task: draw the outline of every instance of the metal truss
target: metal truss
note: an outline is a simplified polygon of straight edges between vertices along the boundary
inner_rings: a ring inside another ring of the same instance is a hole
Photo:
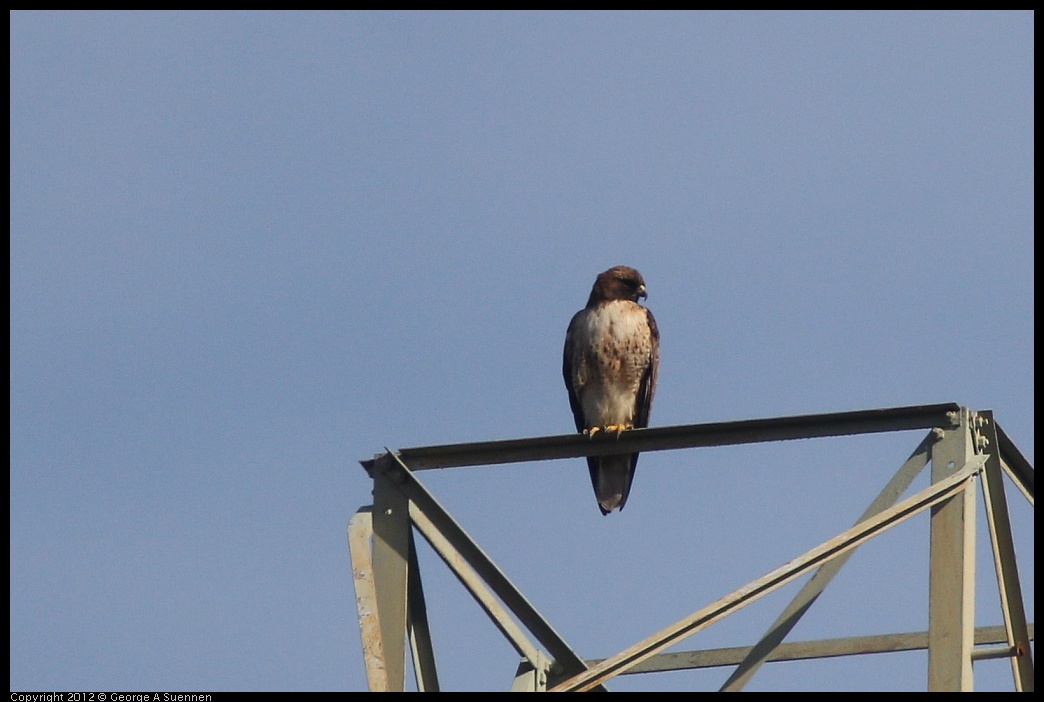
[[[734,665],[735,669],[721,689],[740,691],[764,662],[928,649],[928,690],[972,690],[972,662],[986,658],[1009,658],[1016,691],[1033,691],[1032,626],[1026,620],[1003,482],[1006,473],[1032,506],[1034,498],[1033,468],[994,421],[991,411],[972,411],[954,403],[631,430],[610,440],[572,435],[391,450],[361,463],[374,481],[374,504],[358,509],[347,527],[367,679],[371,691],[403,691],[407,640],[419,691],[439,691],[439,685],[412,531],[424,537],[521,657],[512,691],[604,691],[604,683],[617,675]],[[516,462],[896,431],[928,429],[928,433],[852,527],[772,571],[605,660],[584,660],[573,650],[415,476],[423,469]],[[783,641],[860,544],[923,511],[930,511],[929,631],[790,643]],[[662,651],[797,578],[815,573],[754,646],[666,654]],[[981,485],[1004,621],[1002,626],[974,627],[976,483]],[[930,461],[931,486],[903,500],[898,500]]]

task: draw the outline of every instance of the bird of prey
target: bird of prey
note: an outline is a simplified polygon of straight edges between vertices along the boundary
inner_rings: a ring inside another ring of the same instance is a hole
[[[636,269],[625,266],[615,266],[597,276],[585,308],[576,313],[569,324],[564,347],[563,374],[577,431],[592,436],[599,432],[619,434],[628,429],[647,426],[656,383],[659,358],[659,334],[653,314],[637,302],[647,296],[644,279]],[[626,504],[639,454],[628,454],[588,457],[587,461],[598,505],[603,515]]]

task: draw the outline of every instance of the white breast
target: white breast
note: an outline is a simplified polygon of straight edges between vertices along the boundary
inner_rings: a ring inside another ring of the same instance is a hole
[[[573,354],[574,384],[587,427],[633,423],[636,396],[644,373],[650,362],[651,348],[651,335],[645,309],[631,301],[616,300],[587,311],[577,322],[576,343]]]

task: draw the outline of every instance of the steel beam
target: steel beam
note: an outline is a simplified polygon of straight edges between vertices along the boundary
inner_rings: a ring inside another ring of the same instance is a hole
[[[415,676],[419,692],[439,692],[439,686],[433,648],[428,621],[425,601],[412,530],[408,538],[407,608],[407,625],[409,642],[413,660]]]
[[[381,636],[389,691],[403,691],[405,682],[406,604],[408,549],[410,527],[406,497],[392,482],[388,475],[378,472],[374,477],[373,546],[373,565]]]
[[[389,452],[380,458],[374,467],[375,483],[379,475],[400,494],[403,501],[411,504],[410,512],[419,528],[422,521],[416,518],[421,514],[431,525],[458,553],[462,562],[467,563],[555,660],[555,674],[571,675],[586,669],[583,659],[571,649],[565,641],[539,613],[518,589],[458,524],[417,479],[395,452]]]
[[[377,600],[373,577],[373,567],[371,555],[372,520],[371,507],[367,506],[358,510],[348,523],[348,539],[350,551],[364,662],[369,690],[373,692],[388,691],[388,682],[377,607]]]
[[[501,464],[526,461],[572,458],[587,456],[741,444],[947,427],[952,426],[960,409],[956,403],[940,404],[712,423],[636,429],[618,435],[597,435],[592,438],[579,434],[571,434],[499,441],[441,445],[401,449],[399,455],[412,471],[436,468]],[[378,457],[360,462],[371,476]]]
[[[371,690],[403,690],[405,643],[409,638],[419,690],[439,689],[410,523],[422,533],[524,659],[511,689],[540,689],[571,676],[553,690],[603,689],[600,682],[622,673],[669,669],[675,656],[699,656],[699,666],[741,664],[723,689],[739,689],[764,661],[865,653],[879,646],[904,651],[914,633],[782,644],[783,639],[859,544],[922,509],[931,508],[929,630],[922,634],[929,652],[929,689],[972,689],[971,661],[996,657],[1011,657],[1017,691],[1033,689],[1032,624],[1026,624],[1001,472],[1007,472],[1032,505],[1034,492],[1034,469],[987,412],[979,413],[980,425],[970,424],[975,415],[953,403],[641,429],[614,436],[588,437],[576,434],[390,450],[361,463],[374,480],[374,508],[362,508],[350,521],[348,533],[368,683]],[[590,669],[416,479],[413,470],[789,440],[920,429],[928,428],[939,441],[926,453],[927,438],[904,464],[854,527],[799,558]],[[659,652],[814,568],[820,569],[754,647],[657,656]],[[982,630],[974,630],[974,494],[967,485],[981,474],[1005,623],[1002,645],[976,649]],[[924,465],[927,454],[932,462],[932,487],[888,509]],[[554,657],[553,661],[531,642],[514,618]]]
[[[928,649],[928,631],[824,639],[779,644],[768,656],[766,663],[899,652]],[[708,649],[658,654],[622,673],[627,675],[712,668],[737,665],[750,655],[753,646]],[[1005,626],[978,627],[975,632],[975,645],[980,646],[1007,642]],[[975,648],[972,659],[977,660],[993,656],[994,648]],[[587,662],[592,667],[601,663],[603,659],[592,659]],[[1033,641],[1034,627],[1029,624],[1029,638]],[[1010,656],[1010,646],[1000,646]]]
[[[1008,511],[998,447],[998,430],[991,411],[981,411],[977,415],[976,439],[989,454],[987,459],[982,485],[1003,617],[1007,636],[1006,642],[1012,667],[1016,691],[1032,692],[1034,688],[1033,663],[1022,593]]]
[[[544,655],[538,652],[534,659],[524,658],[520,663],[510,689],[513,692],[546,692],[548,673],[551,663]]]
[[[413,523],[491,620],[520,655],[534,661],[540,653],[539,649],[532,643],[497,599],[493,592],[486,587],[481,577],[468,565],[467,561],[445,536],[436,528],[423,511],[411,504],[411,516]]]
[[[1034,503],[1034,470],[1031,464],[1022,454],[1017,447],[1005,433],[1000,425],[995,425],[1002,465],[1012,478],[1015,483],[1033,506]]]
[[[736,610],[757,600],[798,577],[853,549],[879,533],[966,490],[967,485],[982,469],[985,458],[980,456],[971,458],[961,469],[938,481],[924,490],[816,547],[788,563],[634,645],[626,650],[555,686],[551,691],[587,691],[665,649],[694,634]]]
[[[722,687],[720,691],[740,691],[789,633],[851,556],[851,552],[833,560],[821,567],[805,585],[769,628],[765,635],[756,643]],[[928,462],[930,445],[936,440],[934,433],[929,432],[863,514],[856,520],[857,524],[892,506],[907,489]]]
[[[928,691],[971,691],[973,687],[971,653],[973,646],[974,614],[974,547],[975,491],[965,490],[932,508],[930,525]],[[941,431],[942,438],[931,447],[931,477],[934,484],[944,481],[961,469],[973,454],[969,410],[962,408],[960,425],[955,428]]]

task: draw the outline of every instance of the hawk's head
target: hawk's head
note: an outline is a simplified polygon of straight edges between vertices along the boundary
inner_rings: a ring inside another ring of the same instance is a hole
[[[645,283],[642,276],[636,269],[626,266],[616,266],[599,274],[593,286],[587,305],[589,307],[603,301],[624,299],[636,302],[647,295]]]

